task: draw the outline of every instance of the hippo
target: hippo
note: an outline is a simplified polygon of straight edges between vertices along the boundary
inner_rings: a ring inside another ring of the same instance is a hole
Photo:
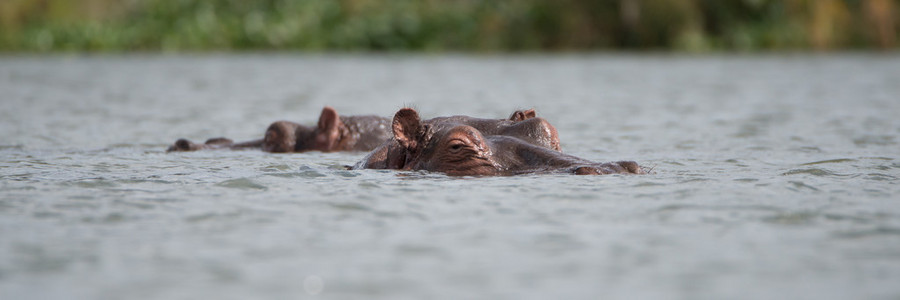
[[[534,109],[518,110],[514,112],[506,119],[487,119],[463,116],[438,117],[421,122],[423,127],[434,127],[440,124],[462,124],[474,128],[486,136],[502,135],[515,137],[527,143],[555,151],[561,151],[558,135],[556,128],[543,118],[537,117]],[[390,139],[370,153],[352,168],[357,169],[403,169],[403,163],[408,153],[407,149],[394,139]]]
[[[526,130],[524,134],[516,130],[506,131],[494,126],[479,129],[479,122],[473,122],[463,117],[438,118],[422,121],[416,111],[410,108],[403,108],[394,115],[391,126],[393,138],[377,149],[352,168],[357,169],[381,169],[420,170],[440,172],[453,176],[482,176],[513,175],[533,173],[564,173],[580,175],[620,174],[645,174],[644,170],[634,161],[625,161],[598,163],[562,153],[558,148],[558,139],[554,128],[550,134],[547,130]],[[524,117],[524,121],[515,121],[515,114],[510,119],[513,123],[544,119]],[[555,143],[546,143],[544,141],[555,139]]]
[[[284,153],[315,151],[329,152],[342,151],[369,151],[379,146],[392,137],[389,118],[368,115],[358,116],[339,116],[334,108],[326,106],[322,111],[316,126],[310,127],[287,121],[278,121],[271,124],[267,129],[263,138],[235,144],[232,140],[225,138],[213,138],[200,145],[185,139],[178,139],[166,152],[179,151],[193,151],[207,149],[260,149],[267,152]]]

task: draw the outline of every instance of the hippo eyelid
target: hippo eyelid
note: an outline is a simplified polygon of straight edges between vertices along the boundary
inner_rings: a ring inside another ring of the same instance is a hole
[[[452,139],[452,140],[448,142],[450,150],[455,152],[461,150],[466,147],[468,143],[465,141],[461,139]]]

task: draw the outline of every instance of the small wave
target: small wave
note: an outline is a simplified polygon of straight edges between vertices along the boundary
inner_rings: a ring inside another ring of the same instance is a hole
[[[888,216],[885,214],[868,214],[856,215],[846,214],[830,213],[826,213],[822,215],[825,219],[825,220],[837,222],[849,222],[861,224],[871,223],[871,222],[882,219],[884,219]]]
[[[839,163],[848,162],[852,162],[857,161],[854,159],[842,158],[840,159],[834,159],[818,161],[801,164],[799,165],[804,166],[815,165],[822,164]]]
[[[887,236],[900,237],[900,228],[879,226],[875,228],[860,230],[842,231],[835,233],[835,236],[842,238],[856,239],[863,238],[874,237]]]
[[[799,191],[801,189],[806,189],[814,191],[819,191],[819,189],[800,181],[787,181],[793,186],[788,188],[795,191]]]
[[[785,225],[802,225],[812,223],[816,218],[820,217],[820,214],[812,212],[791,212],[789,213],[781,213],[776,215],[763,218],[763,221],[769,223]]]
[[[852,141],[858,146],[887,146],[897,144],[894,140],[894,136],[884,135],[869,135],[856,138]]]
[[[290,172],[286,173],[268,173],[263,175],[270,176],[284,178],[292,178],[301,177],[300,173],[293,172]]]
[[[302,166],[299,168],[299,172],[295,172],[296,176],[298,177],[310,179],[324,177],[328,176],[327,175],[312,167],[308,166]]]
[[[247,178],[241,178],[237,179],[228,180],[215,184],[218,186],[230,188],[243,189],[268,190],[266,186],[259,184]]]
[[[898,177],[890,175],[878,173],[869,173],[864,179],[870,180],[881,181],[891,181],[896,180],[899,178]]]
[[[223,220],[232,220],[240,216],[242,214],[236,210],[231,212],[217,213],[207,213],[191,215],[184,218],[184,221],[191,223],[196,223],[208,221]]]
[[[288,165],[284,164],[278,164],[276,165],[270,165],[260,168],[260,171],[267,172],[275,172],[284,171],[292,169],[292,167]]]
[[[63,185],[67,185],[88,188],[107,188],[120,186],[113,181],[102,179],[88,179],[84,180],[71,181],[63,183]]]
[[[134,178],[130,179],[123,179],[115,180],[114,182],[122,184],[142,184],[146,183],[153,184],[170,184],[175,183],[174,181],[170,181],[158,179],[137,179]]]
[[[643,181],[645,182],[640,182],[631,186],[632,187],[647,187],[658,186],[662,186],[667,185],[663,183],[653,182]]]
[[[817,176],[828,176],[833,174],[832,172],[822,169],[817,168],[814,168],[810,169],[796,169],[788,171],[789,172],[782,173],[782,175],[788,175],[807,174]]]
[[[826,169],[820,168],[810,168],[806,169],[793,169],[781,174],[781,175],[785,176],[794,175],[800,175],[805,174],[822,177],[833,176],[839,177],[843,177],[852,176],[851,174],[841,174],[832,172]]]
[[[812,146],[802,146],[804,147],[791,148],[791,150],[796,151],[808,153],[819,153],[823,152],[820,148]]]
[[[329,203],[329,205],[340,210],[349,211],[371,211],[371,208],[365,205],[357,203],[349,202],[341,202],[337,203]]]
[[[305,178],[314,178],[325,177],[326,175],[322,173],[315,170],[308,170],[297,173],[298,177]]]
[[[361,175],[357,172],[355,172],[347,170],[340,170],[333,173],[339,176],[350,178],[359,176]]]
[[[121,213],[117,212],[113,212],[99,217],[85,217],[80,220],[85,223],[102,224],[113,224],[128,221],[129,218],[125,215]]]
[[[765,205],[709,205],[687,204],[670,204],[658,208],[657,211],[661,212],[685,210],[698,210],[721,211],[770,211],[777,212],[781,210],[777,207]]]
[[[687,179],[679,181],[678,183],[684,183],[697,182],[701,182],[710,181],[713,179],[705,178],[689,178],[691,179]]]
[[[428,256],[445,257],[448,255],[444,251],[437,247],[431,245],[409,244],[402,244],[395,247],[395,251],[400,255],[404,257],[407,256]]]

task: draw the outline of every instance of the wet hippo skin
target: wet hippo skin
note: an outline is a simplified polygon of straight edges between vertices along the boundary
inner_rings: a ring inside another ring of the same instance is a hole
[[[391,119],[375,116],[339,116],[335,109],[325,106],[315,127],[311,127],[287,121],[278,121],[271,124],[267,129],[262,139],[238,143],[226,138],[213,138],[200,145],[185,139],[178,139],[166,152],[179,151],[192,151],[208,149],[260,149],[267,152],[284,153],[314,151],[330,152],[339,151],[369,151],[379,146],[392,137],[390,126]]]
[[[462,116],[439,117],[422,121],[423,128],[434,128],[450,124],[461,124],[475,128],[484,135],[492,136],[497,135],[511,136],[520,139],[524,142],[556,151],[560,151],[560,144],[556,128],[545,119],[537,117],[534,109],[524,110],[518,110],[514,112],[506,119],[487,119]],[[405,158],[409,155],[408,150],[399,143],[397,139],[390,139],[370,153],[352,168],[359,169],[402,169]]]
[[[376,168],[407,170],[423,170],[463,176],[496,175],[511,175],[531,173],[565,173],[582,175],[623,173],[630,174],[644,174],[642,168],[634,161],[623,161],[607,163],[598,163],[561,153],[558,149],[558,138],[549,136],[532,136],[543,130],[525,130],[521,137],[514,135],[523,131],[511,131],[512,135],[492,134],[506,132],[494,126],[487,126],[484,132],[478,127],[484,124],[462,117],[437,118],[422,122],[416,111],[408,107],[397,112],[392,121],[393,139],[374,151],[354,167],[355,169]],[[540,141],[556,139],[556,148],[547,145]],[[517,121],[515,112],[509,121],[516,123],[537,119],[533,118]]]

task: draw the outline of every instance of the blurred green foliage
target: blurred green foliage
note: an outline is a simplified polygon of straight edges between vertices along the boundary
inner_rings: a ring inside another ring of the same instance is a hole
[[[691,51],[880,48],[893,48],[897,37],[899,0],[506,0],[186,0],[1,0],[0,8],[0,51],[114,51],[293,50],[510,51],[559,51],[607,49],[671,49]]]

